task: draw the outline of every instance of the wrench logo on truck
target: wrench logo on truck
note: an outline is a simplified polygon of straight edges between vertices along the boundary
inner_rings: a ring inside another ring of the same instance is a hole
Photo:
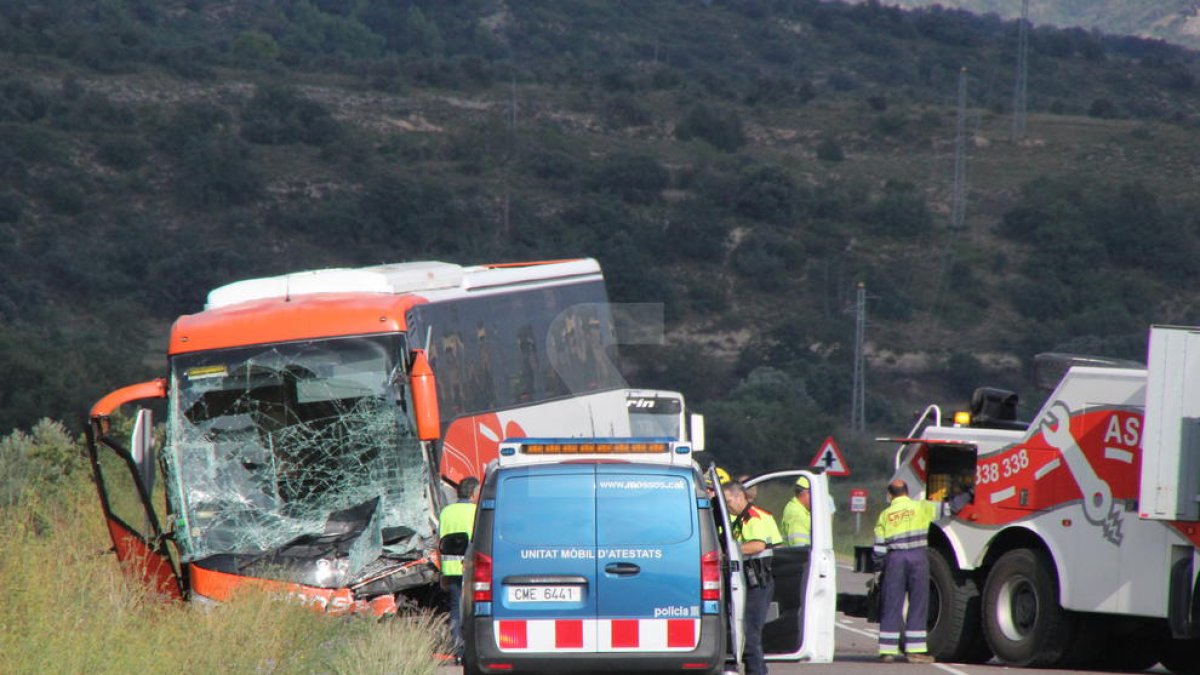
[[[1119,546],[1123,537],[1121,530],[1122,512],[1113,499],[1110,485],[1100,478],[1079,446],[1070,429],[1070,409],[1061,401],[1056,401],[1048,410],[1041,423],[1041,428],[1047,443],[1058,450],[1066,463],[1081,491],[1085,518],[1091,523],[1102,528],[1105,539]]]

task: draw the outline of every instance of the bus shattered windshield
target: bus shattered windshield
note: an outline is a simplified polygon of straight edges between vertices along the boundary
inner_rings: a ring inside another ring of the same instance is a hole
[[[343,586],[367,574],[378,576],[380,558],[398,561],[420,557],[423,540],[432,534],[429,513],[430,473],[406,414],[401,335],[316,340],[182,355],[171,360],[171,425],[164,454],[170,497],[176,512],[175,531],[183,560],[232,573],[267,577],[325,587]]]

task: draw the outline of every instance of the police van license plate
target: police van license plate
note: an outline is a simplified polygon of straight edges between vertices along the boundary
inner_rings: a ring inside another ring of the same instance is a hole
[[[577,586],[511,586],[507,587],[507,598],[509,602],[578,602],[582,599],[581,587]]]

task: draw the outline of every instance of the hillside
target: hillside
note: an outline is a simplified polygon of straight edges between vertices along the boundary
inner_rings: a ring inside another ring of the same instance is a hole
[[[1031,23],[1069,28],[1080,27],[1117,35],[1126,35],[1159,39],[1193,49],[1200,47],[1200,3],[1195,0],[1157,0],[1150,2],[1139,0],[1030,0],[1029,15]],[[1020,17],[1022,3],[1009,0],[884,0],[881,4],[911,8],[927,8],[937,4],[944,8],[960,9],[979,14],[992,13],[1006,19]]]
[[[847,312],[858,280],[869,289],[868,431],[897,434],[913,408],[932,401],[960,404],[981,380],[1030,392],[1024,364],[1036,352],[1062,348],[1138,358],[1149,321],[1194,322],[1198,199],[1196,56],[1159,42],[1039,28],[1032,37],[1029,134],[1015,143],[1009,136],[1015,23],[953,11],[916,11],[816,2],[644,2],[466,0],[459,2],[265,2],[111,0],[86,8],[67,0],[14,0],[0,8],[0,261],[8,271],[0,288],[0,361],[8,378],[0,396],[0,427],[25,426],[46,415],[73,423],[105,391],[161,372],[165,329],[177,314],[198,310],[208,289],[231,280],[308,268],[431,258],[464,263],[588,255],[602,260],[616,302],[665,303],[667,345],[626,347],[622,352],[631,382],[681,389],[708,414],[715,447],[735,449],[744,468],[804,460],[849,418],[853,317]],[[968,218],[963,231],[949,228],[957,78],[962,65],[969,73]]]

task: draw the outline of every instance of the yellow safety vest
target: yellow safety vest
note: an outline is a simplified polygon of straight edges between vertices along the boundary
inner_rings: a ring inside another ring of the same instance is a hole
[[[875,540],[874,552],[882,554],[890,551],[923,548],[927,546],[929,526],[940,516],[939,504],[924,500],[916,501],[905,495],[894,498],[889,506],[881,512],[874,530]]]
[[[752,541],[762,541],[768,546],[765,550],[750,557],[755,558],[772,556],[771,546],[777,545],[783,541],[773,516],[764,510],[751,505],[747,507],[747,512],[741,517],[733,517],[733,534],[738,543],[744,543]]]
[[[450,534],[459,533],[466,533],[471,539],[476,510],[476,505],[472,502],[466,501],[451,504],[445,507],[441,513],[439,520],[439,537],[444,537]],[[443,576],[463,576],[463,556],[457,556],[441,555],[441,571]]]
[[[785,506],[782,518],[783,532],[788,546],[811,546],[811,515],[808,509],[794,497]]]

